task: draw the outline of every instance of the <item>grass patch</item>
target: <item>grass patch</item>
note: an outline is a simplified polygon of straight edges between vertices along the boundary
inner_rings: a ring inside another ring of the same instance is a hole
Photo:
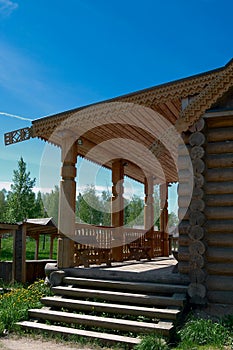
[[[0,335],[2,335],[7,331],[16,331],[18,327],[14,324],[19,321],[28,319],[28,309],[33,308],[40,308],[42,305],[40,300],[43,296],[50,295],[50,290],[44,283],[44,281],[37,281],[32,284],[26,287],[19,285],[12,287],[11,291],[7,293],[0,295]]]
[[[158,336],[154,335],[146,335],[148,336],[144,336],[141,341],[140,344],[136,345],[135,350],[168,350],[169,348],[165,340],[162,338]]]
[[[13,239],[12,235],[4,235],[1,241],[0,260],[3,261],[11,261],[13,258]],[[47,259],[49,258],[50,248],[50,237],[47,235],[42,235],[40,236],[39,247],[39,259]],[[27,237],[26,242],[26,259],[29,260],[33,260],[35,256],[36,242],[33,238],[29,237]],[[54,239],[53,254],[53,259],[55,259],[56,261],[57,255],[57,239]]]
[[[218,322],[214,322],[210,319],[196,318],[190,318],[185,324],[182,329],[177,333],[180,338],[179,346],[175,349],[183,350],[190,349],[188,350],[209,349],[223,349],[231,344],[233,335],[231,327],[233,326],[230,321],[228,327],[224,320]]]

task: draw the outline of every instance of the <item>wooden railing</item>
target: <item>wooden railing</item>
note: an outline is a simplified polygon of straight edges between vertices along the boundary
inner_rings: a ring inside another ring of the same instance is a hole
[[[86,224],[82,224],[76,223],[76,227],[74,239],[75,241],[75,255],[74,260],[76,266],[82,265],[87,266],[91,264],[97,264],[106,263],[110,266],[112,259],[112,249],[114,246],[114,236],[115,230],[113,227],[103,226],[94,226]],[[131,260],[135,259],[139,260],[143,258],[151,259],[151,258],[163,255],[163,233],[158,231],[151,233],[141,229],[129,228],[122,228],[123,260]]]

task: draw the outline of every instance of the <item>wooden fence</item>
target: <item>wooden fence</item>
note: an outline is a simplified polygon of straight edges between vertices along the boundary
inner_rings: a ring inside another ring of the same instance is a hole
[[[114,246],[114,238],[117,231],[113,227],[101,226],[94,226],[86,224],[78,224],[77,222],[76,227],[74,241],[75,239],[75,253],[74,260],[76,266],[82,265],[87,266],[91,264],[97,264],[106,263],[110,266],[112,259],[112,249]],[[120,231],[122,238],[122,242],[123,260],[130,260],[150,259],[154,257],[163,256],[163,233],[158,231],[151,233],[141,229],[129,228],[124,227]],[[119,228],[117,232],[119,235]]]

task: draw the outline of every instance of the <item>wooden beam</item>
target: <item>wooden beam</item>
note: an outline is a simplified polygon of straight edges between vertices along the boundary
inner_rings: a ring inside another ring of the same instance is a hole
[[[145,184],[144,188],[145,194],[144,218],[144,222],[145,230],[147,230],[147,235],[151,242],[151,249],[149,253],[151,259],[154,255],[154,241],[153,237],[154,231],[154,196],[153,198],[154,190],[154,182],[153,175],[149,177],[145,178]]]
[[[112,209],[111,222],[112,226],[116,228],[114,231],[114,247],[112,251],[113,261],[123,261],[123,234],[122,229],[124,225],[124,205],[123,190],[124,172],[123,159],[115,159],[112,164]]]

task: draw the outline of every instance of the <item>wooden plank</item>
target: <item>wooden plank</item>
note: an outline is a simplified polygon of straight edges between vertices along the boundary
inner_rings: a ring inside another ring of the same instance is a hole
[[[233,264],[233,259],[232,248],[230,247],[209,247],[207,250],[206,254],[206,258],[208,262],[218,263],[224,263],[229,264],[227,263]]]
[[[207,228],[208,233],[232,233],[233,221],[233,220],[208,220],[205,225],[206,230]]]
[[[53,333],[67,335],[76,335],[85,337],[98,339],[111,342],[118,342],[130,344],[138,344],[140,343],[140,339],[131,337],[115,335],[115,334],[104,333],[84,330],[72,328],[45,324],[37,322],[24,321],[22,322],[18,322],[17,325],[27,329],[42,331],[47,331]]]
[[[164,305],[179,306],[183,306],[183,301],[181,300],[179,301],[169,297],[146,294],[125,293],[113,291],[109,291],[95,290],[80,288],[58,287],[53,287],[52,290],[56,295],[60,295],[76,297],[81,297],[98,298],[103,300],[114,301],[132,304],[150,305],[159,306]]]
[[[233,181],[233,167],[229,167],[231,168],[224,168],[226,169],[218,168],[208,169],[205,174],[205,177],[206,181],[211,182],[220,182],[229,181]],[[233,163],[232,164],[233,166]]]
[[[217,194],[233,194],[233,181],[228,181],[230,182],[210,182],[206,183],[205,188],[205,193],[208,194],[216,195]]]
[[[143,316],[151,318],[168,319],[175,319],[180,312],[180,308],[166,309],[162,309],[150,307],[144,307],[129,305],[114,304],[99,302],[81,300],[73,299],[68,299],[54,296],[52,297],[45,297],[40,300],[44,305],[75,310],[83,310],[91,312],[95,311],[96,313],[100,312],[112,313],[139,316]]]
[[[209,275],[206,280],[206,285],[208,289],[208,290],[219,291],[232,291],[233,293],[233,278],[231,277],[221,276]]]
[[[169,332],[173,329],[173,324],[170,322],[159,322],[157,323],[141,322],[130,320],[97,316],[88,315],[80,314],[76,314],[69,312],[57,311],[45,309],[32,309],[28,311],[30,317],[53,321],[57,322],[72,323],[89,326],[98,327],[102,327],[108,329],[115,329],[124,331],[145,333],[149,333],[153,332],[158,331],[162,334],[169,335]]]
[[[225,112],[220,111],[222,112],[217,112],[218,114],[218,116],[214,117],[211,118],[211,116],[205,119],[209,128],[214,128],[229,127],[233,127],[233,115],[225,116],[224,115]],[[229,112],[231,113],[230,110]]]
[[[214,168],[232,168],[233,162],[232,164],[233,155],[232,153],[229,153],[225,154],[213,154],[207,155],[206,160],[206,164],[209,169]],[[223,169],[222,171],[224,171]]]
[[[5,223],[0,223],[0,228],[1,232],[3,230],[7,230],[7,232],[11,231],[15,231],[18,227],[18,225],[9,224]]]
[[[233,291],[208,291],[207,296],[209,302],[225,304],[233,305],[233,301],[232,297]]]
[[[209,247],[215,246],[216,247],[232,247],[233,249],[233,233],[206,233],[205,236],[206,243],[207,243]]]
[[[222,142],[208,142],[206,146],[206,150],[207,154],[220,154],[233,153],[233,141],[227,141],[229,142],[224,141]]]
[[[206,264],[206,269],[208,274],[212,275],[227,276],[231,276],[232,278],[233,264],[233,263],[216,263],[208,262],[210,263]]]
[[[231,194],[212,194],[210,195],[206,195],[205,198],[206,206],[209,207],[222,207],[220,206],[227,207],[233,207],[233,195]]]
[[[232,207],[228,206],[229,207],[224,206],[220,207],[206,207],[205,210],[205,214],[207,219],[214,220],[228,220],[232,219],[233,213]]]
[[[120,289],[126,291],[128,290],[140,292],[141,291],[145,293],[146,292],[156,293],[155,292],[170,294],[181,292],[186,292],[187,286],[175,284],[153,283],[144,282],[146,283],[135,282],[117,281],[110,280],[92,279],[83,278],[67,277],[63,278],[63,282],[70,285],[85,286],[98,288],[111,289]]]
[[[208,132],[208,137],[207,135],[208,142],[219,142],[228,140],[231,141],[233,140],[233,127],[229,126],[230,127],[213,128],[209,129]]]

